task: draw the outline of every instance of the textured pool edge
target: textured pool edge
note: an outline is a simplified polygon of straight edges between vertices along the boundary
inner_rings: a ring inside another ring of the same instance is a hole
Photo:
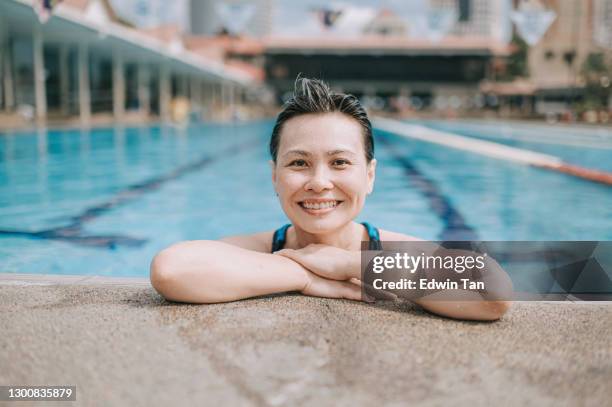
[[[28,286],[51,285],[83,285],[106,286],[152,287],[149,278],[133,277],[118,277],[96,276],[68,275],[39,274],[17,273],[4,273],[0,272],[0,286]],[[517,299],[516,302],[527,302],[550,303],[571,302],[577,304],[601,304],[612,305],[612,301],[594,301],[582,300],[570,295],[565,301],[553,300],[543,300]]]
[[[440,405],[487,406],[499,404],[500,394],[505,395],[503,405],[608,405],[611,397],[609,351],[609,307],[592,305],[517,303],[501,320],[493,322],[456,321],[432,316],[411,305],[388,301],[378,305],[295,295],[256,298],[232,303],[197,306],[168,303],[147,287],[92,286],[84,285],[20,286],[0,285],[0,320],[4,329],[0,337],[0,362],[3,385],[74,385],[79,405],[126,405],[135,406],[204,405],[272,406],[287,405]]]
[[[0,285],[80,285],[84,284],[89,285],[119,285],[124,286],[151,287],[149,278],[131,277],[120,277],[72,275],[38,274],[16,273],[4,273],[0,272]]]

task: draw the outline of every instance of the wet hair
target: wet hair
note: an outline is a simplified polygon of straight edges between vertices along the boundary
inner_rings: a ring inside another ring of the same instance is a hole
[[[293,96],[283,104],[282,110],[277,117],[272,133],[269,146],[270,153],[274,162],[276,163],[281,133],[284,123],[291,118],[307,114],[328,113],[338,112],[346,115],[356,120],[362,126],[366,159],[369,164],[374,157],[374,143],[372,133],[372,127],[366,111],[356,97],[350,94],[338,93],[332,91],[327,83],[321,80],[302,77],[298,76],[295,83]]]

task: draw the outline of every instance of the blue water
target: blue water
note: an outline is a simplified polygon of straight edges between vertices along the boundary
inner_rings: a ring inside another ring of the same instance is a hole
[[[106,129],[83,132],[71,130],[30,133],[0,134],[0,272],[132,276],[147,276],[150,259],[160,249],[180,240],[205,239],[274,229],[287,221],[271,186],[267,147],[272,122],[263,121],[237,125],[196,125],[184,131],[164,128]],[[366,220],[381,228],[402,232],[433,240],[444,238],[498,240],[612,240],[612,188],[548,171],[540,170],[378,132],[376,136],[378,166],[375,190],[358,220]],[[556,146],[571,152],[572,146]]]

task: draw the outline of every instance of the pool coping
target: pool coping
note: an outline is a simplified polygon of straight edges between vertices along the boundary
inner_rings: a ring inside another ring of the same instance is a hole
[[[88,285],[116,285],[125,286],[152,287],[149,279],[140,277],[115,277],[92,275],[64,275],[44,274],[10,273],[0,272],[0,285],[80,285],[84,283]]]
[[[12,273],[0,272],[0,286],[8,285],[13,286],[17,285],[22,286],[61,285],[77,285],[112,286],[143,287],[153,288],[148,278],[138,277],[116,277],[92,275],[88,276],[78,275],[33,274],[29,273]],[[567,300],[563,301],[541,300],[516,300],[523,302],[559,303],[566,302],[570,302],[576,304],[591,304],[612,305],[612,301],[585,301],[570,295]]]

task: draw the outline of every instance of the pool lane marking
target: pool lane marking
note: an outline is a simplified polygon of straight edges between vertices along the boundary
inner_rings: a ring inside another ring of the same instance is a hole
[[[376,117],[373,122],[374,126],[379,129],[393,133],[405,138],[409,138],[442,145],[491,157],[549,170],[587,180],[612,186],[612,173],[587,168],[567,163],[560,158],[552,155],[540,153],[529,150],[508,146],[493,142],[459,135],[452,133],[431,129],[421,125],[408,124],[392,119]]]
[[[210,164],[227,155],[231,155],[241,153],[249,149],[261,144],[260,140],[255,140],[249,143],[235,145],[219,152],[214,156],[206,156],[197,161],[190,163],[178,168],[167,174],[139,183],[128,186],[119,192],[109,201],[87,209],[80,214],[70,218],[72,223],[65,227],[81,226],[84,223],[94,219],[114,208],[128,201],[136,198],[148,192],[158,189],[165,183],[180,177],[190,172],[196,171]]]
[[[86,209],[81,214],[71,217],[69,225],[42,230],[37,232],[17,230],[0,230],[0,235],[40,239],[58,240],[93,247],[105,247],[113,249],[118,245],[140,247],[148,240],[119,235],[103,235],[99,236],[83,235],[82,227],[84,223],[91,221],[113,209],[148,192],[158,189],[165,183],[171,181],[188,173],[196,171],[227,156],[242,153],[261,144],[261,140],[253,140],[252,142],[234,145],[211,156],[206,156],[192,163],[179,167],[167,174],[142,182],[131,185],[118,192],[115,196],[108,201]]]
[[[467,240],[474,241],[479,240],[478,234],[476,230],[467,224],[465,219],[458,209],[454,207],[450,199],[445,196],[435,181],[429,178],[424,174],[413,164],[409,158],[404,155],[400,154],[392,147],[393,143],[384,136],[377,139],[385,146],[394,159],[402,165],[405,173],[409,180],[427,199],[430,209],[437,215],[444,225],[443,229],[439,234],[440,240],[445,241]]]

